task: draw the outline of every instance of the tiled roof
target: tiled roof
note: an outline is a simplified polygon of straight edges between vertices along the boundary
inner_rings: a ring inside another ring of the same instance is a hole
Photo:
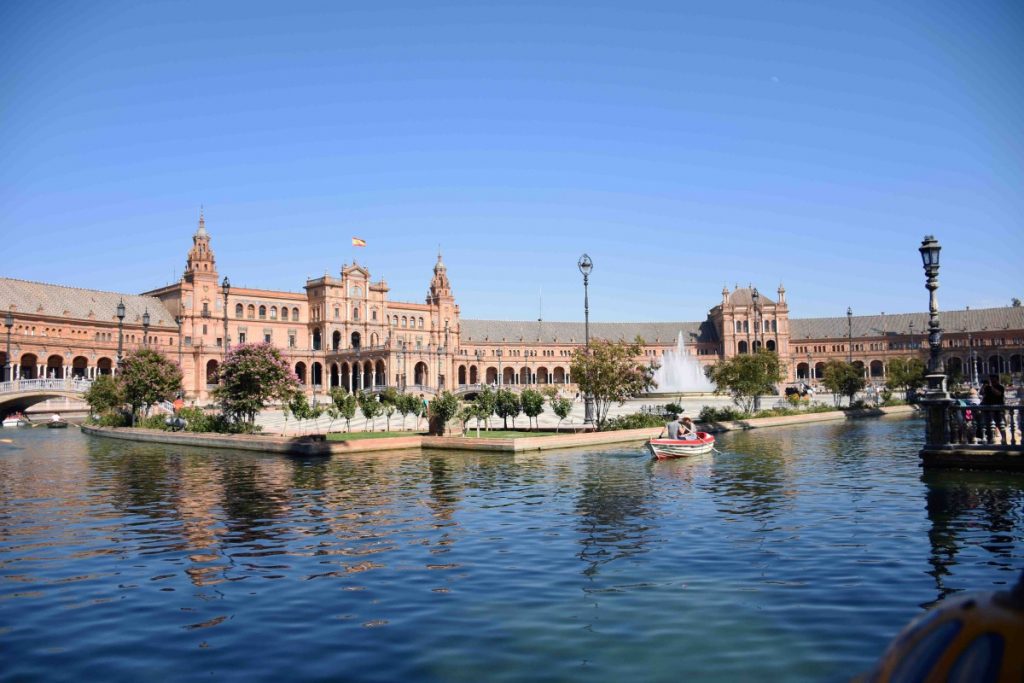
[[[152,328],[162,327],[176,329],[173,317],[160,300],[154,297],[85,289],[0,277],[0,308],[5,312],[14,306],[14,316],[20,313],[35,314],[74,319],[89,319],[91,313],[96,321],[117,322],[116,308],[123,298],[126,310],[125,323],[141,325],[144,312],[149,311]]]
[[[742,306],[749,306],[753,304],[753,288],[738,288],[728,295],[728,300],[730,304]],[[759,306],[764,305],[774,305],[776,302],[759,291]]]
[[[584,322],[574,322],[473,320],[461,319],[461,338],[463,342],[486,343],[505,342],[516,343],[521,340],[526,342],[564,343],[569,344],[582,343],[585,337]],[[686,342],[702,341],[711,342],[717,341],[717,335],[713,325],[709,321],[697,322],[682,322],[590,323],[590,337],[617,340],[632,340],[638,335],[649,343],[666,343],[675,341],[679,333],[683,331]]]
[[[1004,307],[974,310],[961,310],[941,311],[939,316],[942,329],[947,333],[967,331],[976,332],[1010,329],[1019,330],[1024,329],[1024,307]],[[903,313],[852,317],[852,333],[854,337],[877,337],[885,335],[904,335],[912,332],[909,324],[913,323],[913,334],[927,334],[929,317],[927,313]],[[837,338],[846,337],[849,332],[847,316],[824,318],[790,319],[790,330],[791,340]]]

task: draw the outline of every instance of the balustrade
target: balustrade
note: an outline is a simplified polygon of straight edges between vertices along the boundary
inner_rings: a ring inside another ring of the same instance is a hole
[[[1023,444],[1022,435],[1024,428],[1022,421],[1022,405],[953,405],[948,407],[946,425],[947,443],[958,447],[975,445],[984,446],[994,445],[1019,446]]]

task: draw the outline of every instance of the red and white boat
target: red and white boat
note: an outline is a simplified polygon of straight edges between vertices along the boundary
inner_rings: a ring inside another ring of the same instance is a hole
[[[711,434],[704,432],[697,432],[696,439],[681,440],[665,439],[651,439],[647,444],[655,457],[659,459],[671,459],[705,454],[711,452],[714,448],[715,439]]]

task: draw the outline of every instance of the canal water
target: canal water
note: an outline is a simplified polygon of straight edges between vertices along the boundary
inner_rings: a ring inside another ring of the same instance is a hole
[[[1024,476],[974,473],[921,473],[916,456],[923,425],[915,420],[882,419],[722,435],[719,453],[686,461],[652,462],[638,446],[511,456],[422,452],[302,459],[248,453],[135,444],[83,436],[78,430],[3,430],[0,448],[0,679],[61,681],[326,680],[367,681],[839,681],[867,669],[894,634],[925,607],[953,592],[1004,588],[1024,566]]]

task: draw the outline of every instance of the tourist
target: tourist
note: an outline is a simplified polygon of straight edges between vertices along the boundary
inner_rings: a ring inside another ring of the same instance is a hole
[[[990,374],[988,379],[983,383],[981,394],[981,406],[1001,406],[1005,404],[1005,388],[999,381],[998,374]],[[994,421],[995,428],[1001,433],[1004,444],[1007,438],[1002,433],[1004,427],[1004,416],[1002,410],[995,410],[991,411],[985,411],[984,416],[986,423],[990,429]]]
[[[680,432],[680,438],[684,440],[694,440],[698,439],[696,428],[691,418],[686,417],[682,420]]]
[[[658,438],[662,438],[667,433],[667,438],[671,440],[678,440],[680,431],[682,428],[678,414],[672,414],[672,421],[668,422],[663,429]]]

